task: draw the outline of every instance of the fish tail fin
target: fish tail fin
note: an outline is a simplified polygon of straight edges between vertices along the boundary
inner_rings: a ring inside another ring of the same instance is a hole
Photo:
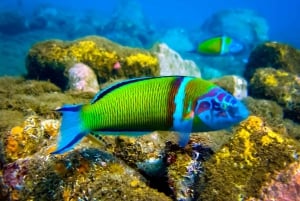
[[[57,149],[53,152],[50,154],[61,154],[72,149],[85,135],[89,133],[89,130],[85,129],[80,115],[81,109],[83,105],[81,104],[79,105],[65,105],[62,107],[57,109],[56,111],[58,111],[62,113],[62,119],[59,136],[58,140]]]

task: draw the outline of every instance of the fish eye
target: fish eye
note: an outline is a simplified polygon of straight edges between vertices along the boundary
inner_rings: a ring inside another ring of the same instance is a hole
[[[221,108],[224,110],[226,110],[228,106],[229,105],[223,102],[221,105]]]

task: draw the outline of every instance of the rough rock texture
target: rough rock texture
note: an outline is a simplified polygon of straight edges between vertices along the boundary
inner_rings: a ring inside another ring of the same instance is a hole
[[[300,73],[300,51],[296,49],[291,46],[285,44],[274,42],[267,42],[257,46],[251,53],[249,57],[248,61],[244,75],[247,80],[251,79],[257,68],[270,67],[277,69],[283,70],[287,72],[298,74]]]
[[[299,122],[300,120],[300,78],[294,74],[281,70],[277,70],[273,68],[263,68],[257,69],[250,82],[250,92],[254,97],[270,99],[275,101],[283,107],[285,116]]]
[[[151,53],[143,49],[125,47],[112,42],[104,38],[96,36],[89,36],[73,41],[52,40],[36,43],[30,50],[26,59],[26,66],[28,73],[28,78],[45,80],[49,80],[64,89],[67,87],[68,80],[65,74],[70,67],[79,62],[86,64],[94,71],[100,83],[108,81],[111,79],[125,78],[129,78],[143,76],[151,76],[159,74],[159,66],[158,59]],[[117,69],[114,67],[117,62],[122,67]]]
[[[297,177],[297,169],[292,164],[298,161],[299,143],[287,135],[299,138],[299,124],[284,120],[282,108],[275,101],[259,100],[248,97],[244,99],[253,116],[239,125],[235,126],[233,131],[228,129],[214,132],[192,133],[189,144],[183,149],[177,146],[178,136],[173,132],[154,132],[137,138],[125,136],[101,136],[97,138],[88,136],[77,145],[74,150],[61,155],[49,155],[55,148],[58,131],[60,124],[60,115],[52,110],[64,103],[74,103],[87,102],[94,96],[89,93],[72,93],[68,91],[64,93],[56,86],[49,82],[26,80],[19,78],[6,77],[0,79],[0,94],[1,98],[0,111],[0,200],[70,200],[74,199],[131,200],[219,200],[258,199],[263,196],[267,198],[273,196],[272,192],[267,191],[274,186],[279,187],[293,193],[297,186],[294,182]],[[282,174],[289,173],[289,186],[279,183]]]
[[[270,181],[273,176],[279,171],[285,169],[287,165],[299,160],[298,155],[300,152],[300,143],[286,135],[274,132],[262,119],[256,116],[251,116],[239,125],[235,130],[233,136],[229,142],[227,143],[208,160],[203,164],[204,172],[204,176],[202,182],[200,196],[198,200],[221,200],[228,201],[252,198],[259,198],[260,194],[259,195],[260,188]]]
[[[246,200],[248,201],[267,201],[271,200],[282,201],[300,201],[300,191],[299,193],[300,185],[300,164],[297,160],[297,162],[291,164],[281,171],[276,172],[270,181],[263,186],[260,190],[260,194],[258,198],[250,198]]]
[[[113,156],[98,149],[90,148],[84,149],[84,148],[58,156],[49,156],[48,152],[43,150],[29,157],[19,159],[14,162],[5,165],[3,169],[3,179],[1,183],[1,195],[11,200],[26,200],[30,199],[35,200],[79,200],[83,199],[90,200],[145,200],[161,200],[170,201],[171,199],[155,190],[147,186],[146,181],[141,175],[120,161],[114,158]]]
[[[82,63],[78,63],[76,64],[68,70],[68,79],[69,83],[68,84],[68,88],[71,90],[96,93],[99,91],[99,86],[96,75],[95,74],[88,66]]]
[[[191,60],[185,60],[176,52],[163,43],[159,44],[157,44],[153,46],[152,51],[158,58],[159,61],[160,75],[164,76],[169,75],[175,75],[190,76],[201,77],[201,73],[199,69],[195,63]]]

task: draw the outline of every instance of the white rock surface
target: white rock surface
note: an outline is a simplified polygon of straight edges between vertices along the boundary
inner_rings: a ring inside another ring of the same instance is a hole
[[[160,70],[160,75],[162,76],[175,75],[190,76],[201,77],[201,73],[200,70],[194,61],[190,60],[185,60],[176,52],[163,43],[159,43],[161,44],[156,44],[152,49],[153,53],[157,56],[159,60]]]

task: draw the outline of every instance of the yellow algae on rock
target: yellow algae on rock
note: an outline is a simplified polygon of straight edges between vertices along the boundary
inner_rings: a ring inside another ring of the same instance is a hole
[[[225,201],[237,200],[240,197],[246,198],[259,196],[258,195],[260,187],[266,183],[273,173],[281,170],[291,163],[298,160],[297,156],[300,154],[300,146],[299,142],[288,136],[274,131],[269,127],[267,126],[265,121],[259,117],[255,116],[250,116],[247,120],[243,121],[235,130],[233,136],[228,143],[224,144],[222,148],[212,156],[209,160],[204,163],[204,178],[207,178],[203,181],[204,189],[200,192],[200,196],[199,200],[217,200],[220,198]]]
[[[50,80],[62,88],[66,88],[67,81],[66,72],[72,66],[77,63],[83,63],[89,66],[95,73],[100,82],[106,82],[115,79],[135,77],[159,75],[159,63],[157,57],[149,51],[143,49],[126,47],[117,44],[107,39],[96,36],[89,36],[73,41],[69,41],[51,40],[38,43],[33,46],[28,53],[26,65],[29,78]]]
[[[48,121],[42,125],[42,121],[39,117],[35,115],[31,115],[25,119],[22,125],[13,127],[7,134],[4,145],[5,145],[5,157],[10,161],[18,160],[17,159],[29,156],[37,152],[42,145],[42,142],[45,138],[44,134],[51,135],[55,136],[58,131],[58,120]]]
[[[150,55],[138,53],[138,54],[128,56],[125,60],[128,65],[131,66],[138,64],[139,64],[143,66],[147,66],[158,65],[158,59],[155,57]]]
[[[278,85],[278,82],[274,75],[266,75],[264,81],[263,81],[265,85],[269,86],[274,87]]]

